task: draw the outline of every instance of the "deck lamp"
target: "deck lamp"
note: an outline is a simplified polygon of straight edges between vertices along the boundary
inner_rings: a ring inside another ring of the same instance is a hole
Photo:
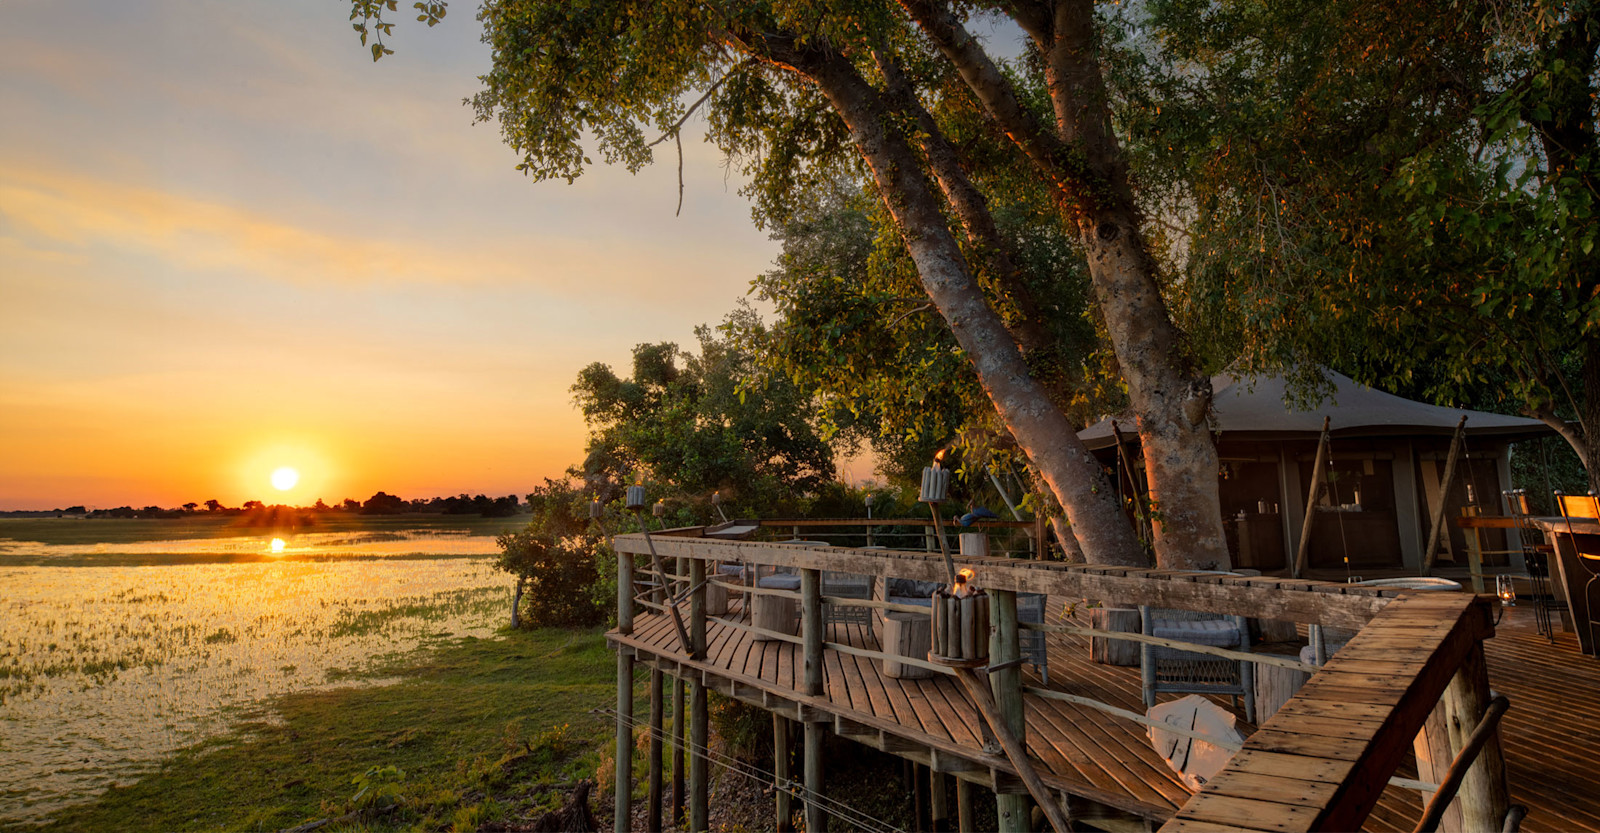
[[[1496,576],[1496,594],[1505,607],[1514,606],[1516,597],[1513,575],[1503,573]]]

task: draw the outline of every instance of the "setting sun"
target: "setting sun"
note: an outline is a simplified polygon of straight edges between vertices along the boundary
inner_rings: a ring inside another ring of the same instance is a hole
[[[287,491],[293,488],[298,482],[300,478],[299,472],[291,467],[280,467],[272,472],[270,479],[273,487],[281,491]]]

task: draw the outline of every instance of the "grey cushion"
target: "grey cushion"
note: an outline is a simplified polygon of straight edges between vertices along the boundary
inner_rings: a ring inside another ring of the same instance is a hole
[[[1215,647],[1231,648],[1239,645],[1239,628],[1231,621],[1218,619],[1178,621],[1166,619],[1156,619],[1152,627],[1152,635],[1161,638],[1178,640]]]
[[[1299,657],[1301,661],[1310,664],[1315,664],[1315,650],[1314,646],[1308,645],[1301,648]],[[1341,642],[1336,643],[1332,642],[1327,642],[1325,646],[1327,657],[1331,658],[1343,647],[1345,643]]]
[[[890,578],[887,582],[887,595],[891,597],[910,597],[919,596],[923,598],[925,603],[941,585],[934,582],[919,581],[900,578]]]
[[[799,591],[801,583],[801,576],[792,574],[779,574],[760,578],[757,585],[762,588]]]

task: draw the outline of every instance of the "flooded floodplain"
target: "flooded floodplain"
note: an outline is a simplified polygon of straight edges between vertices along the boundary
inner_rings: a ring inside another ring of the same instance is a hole
[[[269,698],[289,692],[350,683],[372,669],[441,638],[487,635],[506,620],[510,581],[484,557],[495,552],[494,537],[453,531],[392,529],[377,533],[335,532],[274,536],[60,545],[0,539],[0,822],[41,820],[54,808],[91,798],[111,785],[131,781],[172,752],[216,734]]]

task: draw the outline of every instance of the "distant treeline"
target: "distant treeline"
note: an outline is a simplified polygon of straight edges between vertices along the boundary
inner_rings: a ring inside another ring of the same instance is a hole
[[[295,507],[265,504],[260,501],[248,501],[239,507],[228,507],[214,499],[199,503],[191,502],[175,508],[152,506],[137,508],[130,506],[91,510],[82,505],[50,510],[21,510],[0,512],[0,516],[29,518],[60,517],[167,519],[197,516],[218,516],[264,514],[278,515],[289,511],[378,515],[413,514],[477,515],[485,517],[511,517],[526,509],[516,494],[493,499],[483,494],[408,500],[380,491],[363,502],[349,497],[334,506],[320,500],[310,507]]]

